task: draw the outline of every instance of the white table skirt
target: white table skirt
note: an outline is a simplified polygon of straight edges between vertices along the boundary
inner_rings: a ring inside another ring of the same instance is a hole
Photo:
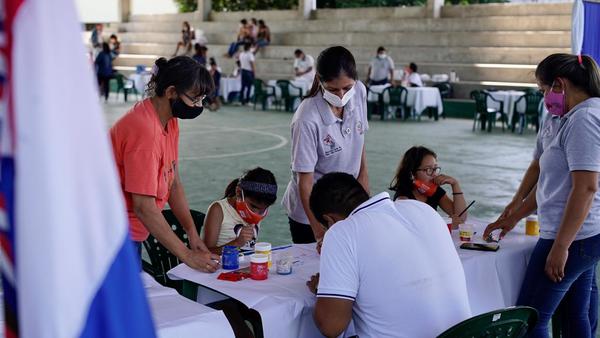
[[[145,273],[141,273],[141,275],[154,322],[157,332],[157,336],[161,338],[193,338],[201,336],[207,336],[218,338],[230,338],[235,336],[228,321],[222,311],[215,310],[206,306],[194,302],[180,295],[173,289],[165,287],[157,283],[152,277]]]
[[[460,243],[457,229],[451,233],[465,272],[469,301],[473,316],[501,308],[515,305],[525,273],[529,258],[538,239],[538,236],[526,236],[523,227],[517,227],[500,242],[500,249],[496,252],[487,252],[459,249]],[[469,219],[468,223],[474,223],[476,232],[475,242],[484,242],[481,237],[487,223],[476,219]]]
[[[412,108],[412,112],[413,116],[422,114],[425,109],[429,107],[433,107],[437,108],[440,115],[443,113],[443,102],[438,88],[434,87],[406,87],[407,91],[407,105]],[[383,91],[391,85],[387,84],[368,87],[370,90],[367,100],[370,101],[378,101],[378,94],[383,93]],[[384,102],[389,102],[389,97],[386,93],[383,98]]]
[[[238,282],[217,281],[218,272],[214,274],[201,273],[181,264],[167,273],[173,279],[184,279],[217,291],[236,299],[259,312],[262,318],[265,337],[316,337],[320,336],[312,318],[315,297],[307,290],[306,281],[319,270],[319,257],[313,244],[295,245],[289,249],[273,252],[275,257],[287,251],[292,254],[299,263],[295,264],[293,274],[286,276],[281,276],[271,271],[267,281],[246,280]],[[500,250],[496,252],[486,252],[457,249],[465,271],[469,300],[473,315],[513,305],[515,304],[530,254],[538,238],[525,236],[523,229],[516,228],[503,239]],[[481,236],[485,223],[470,218],[469,222],[476,224],[477,236]],[[458,231],[454,230],[452,235],[457,248],[461,244],[458,240]]]
[[[525,92],[521,91],[507,90],[509,91],[495,91],[489,92],[489,95],[495,99],[500,101],[504,103],[504,112],[507,114],[509,123],[512,121],[512,116],[514,112],[514,104],[521,96],[525,95]],[[498,102],[494,101],[488,97],[487,102],[488,108],[492,108],[499,109],[500,105]],[[526,100],[521,100],[518,105],[517,110],[524,113],[526,106]]]
[[[152,74],[148,73],[136,74],[131,74],[128,78],[134,82],[134,86],[140,95],[141,94],[144,98],[145,94],[145,91],[146,87],[150,80],[152,76]]]

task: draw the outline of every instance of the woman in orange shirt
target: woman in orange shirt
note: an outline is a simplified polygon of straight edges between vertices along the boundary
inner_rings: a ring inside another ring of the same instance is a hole
[[[213,272],[219,267],[219,257],[211,254],[200,238],[189,211],[189,207],[178,171],[178,150],[179,136],[178,119],[192,119],[200,115],[203,109],[202,100],[215,89],[212,78],[205,68],[189,57],[180,56],[170,59],[160,58],[155,63],[155,71],[148,85],[149,98],[137,103],[111,128],[110,133],[114,153],[126,202],[131,236],[140,253],[142,243],[150,233],[172,253],[189,266],[200,271]],[[161,212],[167,202],[188,236],[191,248],[187,247],[173,232]]]

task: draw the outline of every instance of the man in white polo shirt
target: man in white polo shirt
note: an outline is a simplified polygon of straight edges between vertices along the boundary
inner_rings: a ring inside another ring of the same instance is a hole
[[[310,207],[316,218],[329,228],[325,236],[321,253],[320,276],[316,276],[307,284],[317,296],[314,315],[316,323],[322,334],[328,337],[336,337],[344,331],[353,318],[357,335],[362,338],[403,337],[411,338],[434,337],[455,324],[471,316],[463,268],[444,221],[431,207],[419,201],[404,200],[393,203],[385,191],[370,198],[359,182],[351,175],[340,173],[331,173],[324,176],[315,184],[310,197]]]
[[[310,55],[306,55],[302,50],[298,49],[294,52],[295,57],[294,66],[295,79],[305,81],[312,84],[315,76],[315,65],[314,58]]]

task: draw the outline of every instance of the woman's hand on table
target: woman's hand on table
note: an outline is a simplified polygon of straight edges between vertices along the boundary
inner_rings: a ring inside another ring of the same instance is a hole
[[[185,264],[192,268],[203,272],[207,272],[211,273],[216,271],[219,267],[220,263],[220,256],[214,254],[209,252],[203,251],[196,251],[190,250],[187,255],[183,260]]]
[[[311,292],[312,293],[316,295],[319,281],[319,272],[311,277],[310,281],[307,281],[306,284]]]
[[[558,245],[553,245],[547,257],[545,267],[545,272],[549,279],[557,283],[561,282],[564,277],[564,270],[568,257],[568,248],[565,248]]]
[[[501,229],[498,240],[502,239],[508,232],[509,232],[515,227],[518,221],[514,221],[510,216],[506,218],[502,218],[488,225],[484,231],[483,236],[484,239],[488,239],[492,231],[499,229]]]

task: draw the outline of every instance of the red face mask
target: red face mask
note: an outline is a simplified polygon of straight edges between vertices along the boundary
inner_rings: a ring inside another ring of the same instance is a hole
[[[263,214],[256,213],[250,209],[245,201],[243,190],[241,191],[242,199],[236,199],[235,207],[237,212],[244,221],[251,225],[255,225],[261,222],[268,214],[268,209],[265,210]]]
[[[416,179],[413,180],[413,185],[416,190],[427,197],[429,197],[433,196],[436,191],[438,187],[435,183],[431,182],[430,183],[426,183],[420,180]]]

